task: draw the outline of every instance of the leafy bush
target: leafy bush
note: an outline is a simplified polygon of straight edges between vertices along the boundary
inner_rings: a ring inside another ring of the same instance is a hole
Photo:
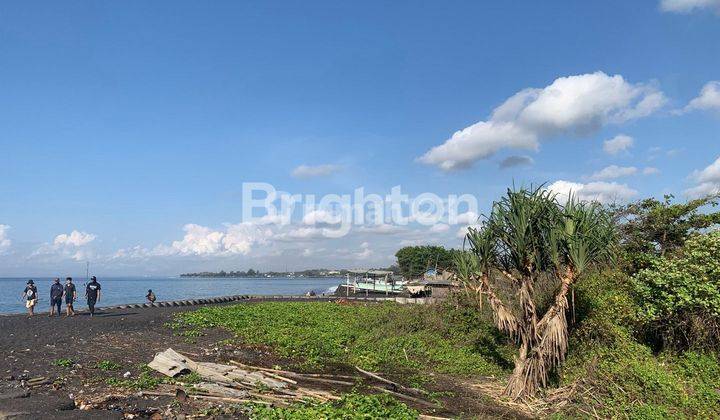
[[[633,283],[631,279],[621,273],[598,273],[582,279],[577,286],[578,323],[572,334],[568,358],[560,373],[560,385],[580,384],[569,405],[564,410],[564,414],[574,417],[583,417],[593,412],[604,418],[634,418],[643,419],[666,418],[715,418],[720,416],[720,394],[715,390],[720,388],[720,364],[716,355],[691,352],[680,354],[665,353],[657,355],[652,352],[651,348],[635,340],[636,332],[642,328],[643,312],[635,303],[631,295]]]
[[[636,291],[643,315],[653,332],[661,338],[663,346],[675,349],[700,348],[720,348],[720,230],[711,233],[695,235],[688,239],[680,255],[674,258],[662,257],[652,261],[649,268],[641,270],[634,278]]]
[[[464,306],[442,308],[433,306],[385,304],[353,305],[313,302],[268,302],[264,303],[206,308],[178,315],[178,319],[191,328],[223,327],[232,331],[249,344],[270,345],[282,356],[297,360],[306,368],[316,368],[329,363],[353,365],[372,370],[392,371],[409,370],[419,371],[428,369],[443,373],[500,375],[508,365],[508,348],[488,321],[481,319],[476,311],[468,310]]]
[[[394,419],[401,420],[418,418],[418,413],[402,403],[387,395],[362,395],[353,393],[344,395],[340,401],[333,403],[317,403],[309,402],[302,404],[298,404],[285,408],[254,405],[250,407],[250,419],[304,420],[325,419]]]

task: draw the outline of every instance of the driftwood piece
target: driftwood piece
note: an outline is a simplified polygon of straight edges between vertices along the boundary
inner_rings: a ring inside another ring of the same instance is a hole
[[[353,382],[337,380],[318,377],[312,377],[298,376],[298,378],[301,378],[307,381],[313,381],[323,383],[333,384],[335,385],[352,386],[356,384]]]
[[[196,362],[180,354],[170,348],[158,354],[148,366],[153,369],[166,375],[167,376],[174,377],[183,372],[193,371],[206,381],[221,384],[230,387],[237,383],[242,383],[252,385],[260,384],[275,390],[284,388],[288,386],[288,382],[287,378],[280,379],[272,377],[263,372],[246,370],[239,367],[209,362]]]
[[[195,389],[203,391],[207,393],[212,396],[226,397],[231,398],[246,398],[250,395],[249,392],[223,386],[216,383],[208,382],[202,382],[194,386]]]
[[[173,349],[169,348],[166,350],[157,354],[154,358],[147,366],[169,377],[174,377],[184,372],[190,371],[190,367],[188,365],[188,359],[173,350]]]
[[[221,397],[214,396],[194,395],[189,396],[194,399],[202,400],[217,401],[225,402],[242,404],[249,403],[255,403],[267,405],[273,405],[274,403],[269,401],[259,400],[255,400],[235,398]]]
[[[389,385],[392,386],[395,390],[399,390],[411,393],[419,394],[423,395],[427,392],[414,388],[409,388],[395,382],[391,381],[376,374],[362,369],[356,366],[356,370],[365,375],[372,378]]]
[[[325,374],[307,374],[275,369],[266,368],[248,365],[235,361],[228,361],[232,364],[244,368],[264,372],[269,375],[283,381],[296,384],[297,382],[286,377],[288,376],[294,378],[340,385],[354,385],[354,382],[344,381],[337,379],[349,379],[355,381],[361,378],[356,376]]]

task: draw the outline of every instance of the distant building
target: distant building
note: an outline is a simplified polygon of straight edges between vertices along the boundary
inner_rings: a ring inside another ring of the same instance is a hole
[[[423,274],[422,278],[412,281],[406,285],[409,294],[414,297],[428,297],[443,298],[447,296],[451,290],[458,288],[460,285],[453,278],[454,274],[450,271],[446,271],[439,273],[434,269],[429,269]]]

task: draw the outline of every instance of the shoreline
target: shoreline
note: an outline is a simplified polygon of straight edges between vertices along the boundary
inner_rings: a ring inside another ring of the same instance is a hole
[[[170,301],[161,301],[153,303],[124,304],[104,307],[97,306],[96,311],[108,311],[134,309],[173,308],[223,304],[229,303],[275,301],[336,301],[340,300],[374,302],[393,302],[401,304],[430,304],[440,301],[436,298],[413,298],[398,296],[362,296],[354,295],[346,296],[333,294],[312,296],[298,295],[240,295],[222,296],[210,298],[191,299]],[[7,318],[18,317],[27,318],[27,312],[17,312],[15,313],[0,313],[0,318]],[[35,311],[34,317],[47,317],[49,310]],[[74,310],[76,314],[88,314],[87,310],[83,308]]]
[[[99,305],[103,307],[117,307],[125,305],[142,305],[147,303],[146,296],[147,289],[152,289],[160,302],[171,302],[211,299],[228,296],[247,296],[302,295],[312,291],[319,295],[328,295],[333,294],[341,279],[276,279],[266,280],[244,279],[172,279],[159,277],[150,279],[132,279],[126,278],[102,279],[103,291]],[[6,294],[0,297],[0,315],[26,313],[25,300],[19,296],[26,284],[26,280],[19,278],[0,279],[0,284],[7,290],[19,292]],[[50,304],[48,290],[51,280],[35,279],[39,299],[35,307],[36,313],[50,311]],[[84,287],[82,282],[74,282],[78,288],[78,294],[75,306],[80,309],[85,308]]]

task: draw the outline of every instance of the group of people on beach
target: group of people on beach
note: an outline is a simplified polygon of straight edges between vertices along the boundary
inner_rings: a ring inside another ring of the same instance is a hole
[[[50,311],[49,316],[61,316],[61,310],[63,299],[66,306],[66,317],[70,317],[75,315],[74,304],[78,297],[76,287],[71,277],[67,277],[64,285],[61,283],[59,278],[55,278],[50,287]],[[85,288],[85,295],[90,315],[95,316],[95,307],[101,296],[101,286],[94,275]],[[38,290],[31,278],[27,283],[22,295],[26,301],[25,304],[31,318],[34,314],[34,309],[38,301]]]

